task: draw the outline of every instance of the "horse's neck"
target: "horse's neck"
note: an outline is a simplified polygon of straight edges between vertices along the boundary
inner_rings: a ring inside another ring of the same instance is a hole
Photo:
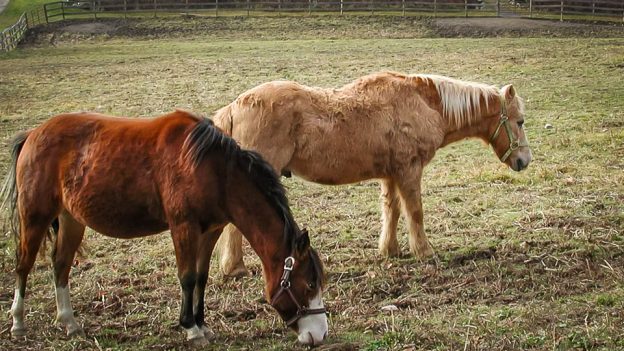
[[[491,121],[489,120],[492,116],[497,114],[497,111],[500,111],[500,102],[498,98],[491,98],[486,109],[485,105],[482,107],[480,115],[469,123],[465,123],[459,126],[454,123],[449,122],[447,126],[443,142],[441,146],[442,147],[454,142],[468,138],[478,138],[487,141],[489,137],[488,132],[488,128]]]
[[[285,225],[284,221],[266,198],[249,179],[249,175],[238,169],[233,169],[228,172],[226,196],[227,207],[232,222],[241,232],[261,259],[267,284],[278,278],[274,276],[280,274],[284,260],[290,253],[283,235]]]

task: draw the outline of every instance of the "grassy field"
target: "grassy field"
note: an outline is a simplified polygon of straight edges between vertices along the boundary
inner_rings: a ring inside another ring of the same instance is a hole
[[[284,180],[297,221],[310,229],[313,244],[320,252],[329,274],[325,302],[331,312],[329,349],[406,350],[624,350],[624,70],[624,38],[512,38],[416,39],[423,30],[416,22],[399,22],[384,26],[356,25],[338,35],[328,24],[297,39],[283,40],[286,30],[268,19],[256,36],[229,31],[162,38],[67,38],[53,45],[34,45],[0,56],[0,139],[4,143],[17,131],[27,129],[62,111],[92,110],[119,115],[154,116],[181,107],[210,114],[248,88],[272,79],[292,79],[310,85],[337,87],[368,73],[383,70],[434,73],[499,85],[513,83],[527,104],[526,126],[535,159],[526,172],[515,173],[499,162],[489,148],[476,141],[463,141],[441,150],[425,172],[423,193],[426,229],[439,259],[423,263],[410,256],[387,260],[377,256],[376,245],[381,224],[376,181],[337,187],[322,186],[295,179]],[[55,308],[51,269],[46,259],[40,260],[30,277],[27,301],[28,338],[11,340],[9,311],[13,293],[14,250],[8,234],[0,237],[0,350],[61,350],[186,349],[183,333],[177,328],[179,292],[172,245],[167,234],[140,240],[126,241],[111,239],[89,231],[86,239],[88,250],[71,274],[73,306],[88,338],[68,340],[61,329],[53,326]],[[259,261],[247,246],[245,259],[255,276],[240,280],[223,280],[214,261],[207,296],[207,320],[217,337],[207,349],[286,350],[296,348],[294,334],[285,330],[277,314],[263,301]],[[414,32],[400,38],[388,38],[397,25]],[[0,152],[0,175],[6,174],[8,151]],[[400,243],[407,253],[405,224],[400,224]],[[392,314],[380,310],[391,303],[400,308]]]

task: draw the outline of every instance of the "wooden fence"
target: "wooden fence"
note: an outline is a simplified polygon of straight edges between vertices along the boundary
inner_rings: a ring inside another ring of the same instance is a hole
[[[126,17],[139,14],[156,16],[166,13],[209,13],[216,16],[235,15],[248,15],[299,13],[309,14],[330,12],[342,15],[348,12],[355,13],[438,16],[503,16],[511,14],[515,16],[530,17],[542,17],[564,19],[602,19],[624,22],[624,0],[237,0],[211,0],[207,1],[195,0],[91,0],[87,1],[61,1],[45,5],[46,19],[53,21],[90,16],[94,17],[117,14]]]
[[[27,30],[41,24],[46,23],[45,16],[45,11],[43,7],[37,7],[23,13],[19,18],[16,23],[5,29],[0,32],[0,52],[4,51],[6,52],[10,51],[16,47],[26,34]]]
[[[244,15],[248,16],[266,14],[281,15],[287,13],[311,14],[316,13],[336,13],[342,15],[349,12],[374,14],[437,16],[508,16],[556,18],[562,21],[567,18],[581,20],[586,19],[595,20],[601,18],[611,21],[620,21],[624,24],[624,0],[211,0],[207,1],[195,0],[99,0],[77,1],[68,0],[48,3],[42,7],[24,13],[15,24],[0,33],[0,51],[11,51],[24,37],[27,29],[39,24],[60,21],[70,18],[83,18],[143,16],[156,16],[160,14],[201,13],[217,16],[228,15]]]

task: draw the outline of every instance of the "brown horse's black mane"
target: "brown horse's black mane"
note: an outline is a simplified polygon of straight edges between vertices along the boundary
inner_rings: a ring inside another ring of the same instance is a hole
[[[186,138],[184,149],[186,157],[196,166],[200,164],[208,152],[215,149],[223,151],[227,162],[233,162],[250,175],[250,179],[263,194],[272,206],[283,219],[285,224],[284,233],[285,239],[289,245],[293,243],[299,233],[299,229],[292,215],[285,192],[284,188],[271,165],[262,158],[257,152],[241,149],[235,140],[225,134],[217,128],[210,119],[201,119]]]

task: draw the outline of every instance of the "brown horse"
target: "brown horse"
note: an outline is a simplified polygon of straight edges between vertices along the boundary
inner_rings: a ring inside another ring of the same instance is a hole
[[[492,145],[500,160],[516,171],[526,168],[532,157],[522,126],[524,105],[511,84],[502,88],[430,75],[408,75],[386,72],[363,77],[339,89],[327,89],[303,86],[294,82],[280,81],[265,83],[240,95],[235,101],[218,111],[214,117],[215,123],[245,147],[257,151],[281,174],[293,173],[310,181],[329,185],[352,183],[370,179],[380,179],[383,225],[378,248],[384,256],[396,256],[400,254],[396,233],[400,202],[409,223],[409,246],[413,253],[423,258],[434,254],[424,233],[421,197],[421,178],[423,169],[434,156],[436,150],[450,143],[469,137],[479,138]],[[221,268],[227,275],[243,275],[246,271],[242,261],[241,235],[229,225],[220,241]]]
[[[89,113],[63,114],[52,118],[40,126],[18,136],[13,145],[13,164],[3,190],[5,202],[11,211],[17,244],[16,287],[12,308],[13,324],[11,330],[13,335],[24,335],[24,300],[27,278],[46,232],[56,217],[59,225],[53,252],[53,262],[57,308],[57,321],[66,327],[68,335],[84,334],[74,317],[70,301],[68,278],[70,266],[81,243],[86,225],[105,235],[117,238],[132,238],[148,236],[170,229],[174,245],[182,293],[180,323],[193,343],[205,344],[209,331],[204,324],[204,296],[211,254],[224,226],[233,222],[241,231],[262,260],[266,297],[289,326],[299,333],[299,342],[306,344],[319,344],[327,335],[327,322],[321,297],[323,270],[317,254],[310,246],[307,232],[299,230],[293,218],[282,186],[272,168],[256,153],[240,149],[236,143],[216,128],[210,120],[199,118],[187,112],[179,110],[155,119],[124,119]]]

